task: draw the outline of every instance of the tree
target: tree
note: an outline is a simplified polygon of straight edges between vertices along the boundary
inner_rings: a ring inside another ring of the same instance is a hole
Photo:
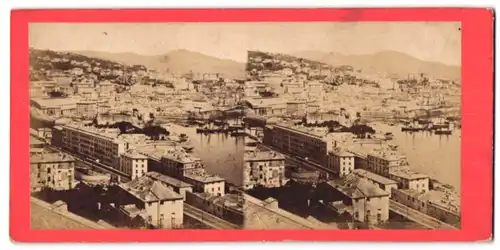
[[[170,135],[169,131],[168,131],[164,128],[160,126],[147,126],[149,127],[145,127],[142,131],[144,134],[152,138],[156,139],[160,138],[161,135],[165,135],[166,136]]]
[[[68,96],[63,92],[59,91],[52,91],[47,94],[52,98],[57,98],[64,97]]]
[[[367,125],[363,124],[357,124],[355,125],[354,125],[349,128],[347,128],[345,132],[350,132],[354,134],[359,136],[362,135],[362,136],[368,133],[369,134],[374,134],[376,131],[371,127]]]

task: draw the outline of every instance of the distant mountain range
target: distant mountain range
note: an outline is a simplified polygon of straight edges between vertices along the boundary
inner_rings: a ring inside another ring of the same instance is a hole
[[[149,56],[132,53],[112,53],[96,51],[71,51],[71,53],[81,54],[88,57],[92,57],[127,64],[140,64],[145,66],[150,69],[154,69],[160,71],[166,71],[184,74],[191,71],[195,73],[220,73],[231,78],[243,78],[245,75],[245,64],[233,60],[221,59],[203,54],[198,52],[194,52],[186,50],[174,50],[162,55]]]
[[[364,72],[372,73],[377,72],[381,72],[393,75],[396,75],[401,78],[407,77],[409,74],[413,75],[424,74],[431,77],[459,81],[461,78],[461,66],[448,65],[440,63],[421,60],[401,52],[389,51],[385,51],[369,55],[346,55],[334,52],[310,51],[300,51],[292,54],[291,55],[301,58],[312,60],[335,66],[344,65],[350,65],[356,69],[360,69]]]

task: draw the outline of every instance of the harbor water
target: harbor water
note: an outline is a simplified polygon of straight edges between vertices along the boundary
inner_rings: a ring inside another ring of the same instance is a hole
[[[194,149],[194,153],[199,157],[200,157],[208,173],[216,174],[226,179],[227,182],[238,186],[242,185],[244,141],[244,137],[233,137],[228,134],[200,134],[196,133],[196,128],[192,127],[183,127],[179,125],[173,125],[173,127],[177,133],[183,133],[188,136]]]
[[[398,146],[401,151],[406,154],[409,163],[412,169],[427,175],[441,183],[451,185],[456,191],[460,192],[461,174],[461,129],[454,129],[451,135],[435,135],[432,131],[410,132],[402,132],[400,126],[391,126],[384,124],[377,123],[371,124],[378,133],[383,132],[383,133],[390,132],[394,135],[393,139],[389,142]]]

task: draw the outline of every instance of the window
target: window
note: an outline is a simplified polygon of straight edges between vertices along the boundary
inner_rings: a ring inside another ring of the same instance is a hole
[[[148,216],[148,222],[151,223],[152,221],[152,216]]]
[[[354,218],[358,218],[359,217],[359,213],[357,212],[354,213]]]

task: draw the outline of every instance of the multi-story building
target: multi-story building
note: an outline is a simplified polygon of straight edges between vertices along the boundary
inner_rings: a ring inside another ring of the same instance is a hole
[[[97,103],[96,101],[86,100],[79,100],[76,104],[76,115],[81,117],[88,118],[92,118],[96,116],[97,114]]]
[[[170,149],[165,152],[161,158],[161,169],[150,169],[164,174],[170,176],[181,179],[183,179],[186,174],[192,170],[198,168],[202,168],[201,158],[196,157],[189,153],[187,153],[181,149],[178,150],[174,149]]]
[[[354,220],[371,224],[375,224],[387,221],[389,218],[389,193],[377,187],[377,186],[365,179],[352,174],[351,174],[340,180],[328,182],[327,185],[337,191],[330,194],[333,198],[329,198],[332,200],[331,205],[335,211],[351,211]],[[347,206],[350,209],[346,209]]]
[[[306,114],[308,102],[304,100],[289,100],[291,101],[287,101],[286,105],[287,109],[287,113],[288,115],[297,116],[302,116]]]
[[[148,157],[133,150],[131,150],[124,153],[120,155],[120,171],[128,175],[132,180],[140,177],[144,175],[148,172]]]
[[[207,174],[204,168],[199,168],[189,171],[184,177],[184,181],[193,185],[193,191],[199,193],[206,193],[218,196],[225,196],[225,179],[220,177],[216,175]]]
[[[270,188],[280,187],[286,183],[285,172],[285,157],[281,154],[271,151],[254,151],[252,152],[246,152],[244,156],[243,185],[244,189],[251,189],[257,186],[260,186]]]
[[[99,83],[98,86],[99,97],[108,97],[113,93],[114,89],[114,87],[112,83],[108,81],[103,81]]]
[[[303,97],[301,96],[295,96],[293,95],[298,94],[303,95],[304,91],[304,85],[292,79],[287,79],[282,82],[283,87],[286,94],[289,94],[295,97]]]
[[[329,132],[325,129],[314,129],[306,130],[306,128],[297,128],[278,125],[272,126],[272,131],[268,131],[264,136],[272,136],[272,141],[264,137],[265,142],[270,142],[272,146],[276,147],[282,152],[304,158],[326,166],[327,160],[327,156],[328,142],[324,140],[324,136]]]
[[[70,116],[76,113],[76,103],[78,99],[72,98],[32,98],[30,101],[30,106],[34,108],[44,115],[57,117],[62,116]]]
[[[141,218],[147,226],[170,229],[183,227],[183,197],[169,188],[160,181],[154,179],[147,176],[143,176],[139,178],[126,183],[120,184],[121,191],[117,203],[117,204],[124,216],[132,221],[137,218]]]
[[[246,106],[254,113],[258,115],[267,116],[271,116],[273,115],[278,116],[282,115],[286,113],[287,107],[286,101],[282,98],[268,97],[270,98],[247,98],[245,101]]]
[[[68,150],[104,164],[117,168],[119,167],[119,156],[128,149],[128,143],[118,138],[119,133],[119,129],[99,129],[78,124],[67,124],[62,126],[61,125],[62,139],[62,145],[64,149]]]
[[[377,174],[387,177],[389,177],[389,172],[402,169],[408,169],[408,164],[406,156],[394,151],[388,150],[384,151],[373,151],[367,155],[367,160],[368,170]]]
[[[355,158],[354,154],[351,153],[338,148],[335,149],[328,153],[328,163],[327,167],[333,170],[340,177],[342,177],[352,173],[355,167]]]
[[[155,172],[147,172],[146,175],[151,178],[157,180],[161,182],[170,188],[177,193],[181,194],[184,198],[185,201],[186,199],[186,195],[189,191],[189,193],[193,192],[193,185],[190,184],[182,181],[178,179],[168,176]]]
[[[180,149],[168,149],[162,156],[160,160],[161,164],[151,169],[151,170],[180,180],[191,184],[193,192],[204,192],[220,196],[225,194],[225,179],[215,175],[211,175],[206,173],[201,162],[201,159]]]
[[[308,97],[312,98],[321,99],[323,96],[323,84],[316,82],[313,81],[308,83],[307,86]]]
[[[39,84],[35,82],[30,82],[29,87],[29,94],[30,98],[41,97],[47,96],[47,95],[44,91],[44,87]]]
[[[39,191],[44,188],[49,188],[57,190],[67,190],[73,188],[75,183],[74,178],[74,169],[75,159],[66,154],[57,152],[45,152],[41,154],[34,154],[30,156],[30,160],[31,180],[30,178],[31,186],[31,191]]]
[[[355,169],[354,171],[353,169],[353,174],[365,179],[376,185],[381,189],[384,190],[390,194],[390,197],[392,194],[392,190],[394,189],[398,189],[398,182],[384,177],[373,173],[363,169]]]
[[[34,94],[36,95],[30,95],[30,97],[35,97],[37,96],[36,94],[38,94],[38,96],[45,96],[46,97],[48,96],[50,92],[57,91],[59,86],[57,82],[52,80],[47,81],[43,80],[41,81],[30,81],[30,90],[30,94]],[[31,90],[32,90],[31,86],[35,87],[36,93],[33,93]],[[39,86],[40,88],[37,87]]]
[[[401,189],[407,189],[414,190],[421,193],[429,191],[429,183],[430,179],[429,176],[415,172],[410,170],[406,169],[402,170],[389,171],[389,178],[398,182],[399,182]]]
[[[256,86],[253,81],[247,81],[246,83],[245,81],[244,94],[245,92],[245,97],[258,97],[260,96]]]
[[[85,98],[93,98],[97,97],[95,89],[95,84],[93,80],[89,80],[85,79],[81,81],[76,83],[75,86],[75,93]]]

